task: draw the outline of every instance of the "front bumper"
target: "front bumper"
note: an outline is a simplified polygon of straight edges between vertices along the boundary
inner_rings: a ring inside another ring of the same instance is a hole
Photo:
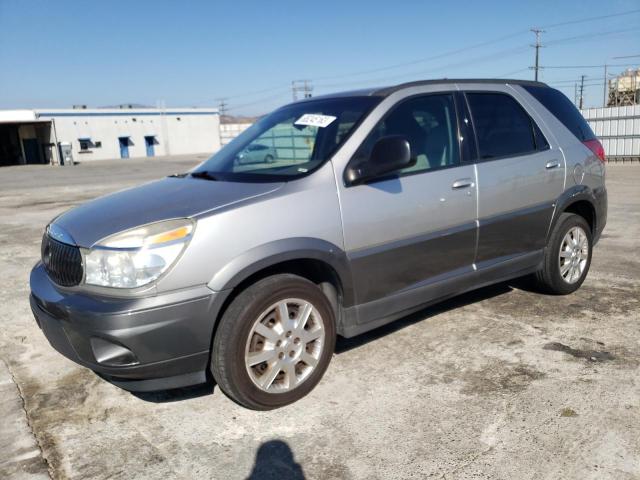
[[[181,387],[205,382],[212,336],[220,295],[204,286],[145,298],[109,298],[64,290],[52,283],[40,262],[32,270],[30,280],[31,292],[30,301],[32,310],[38,324],[53,347],[67,358],[94,371],[112,383],[130,391],[147,391]]]

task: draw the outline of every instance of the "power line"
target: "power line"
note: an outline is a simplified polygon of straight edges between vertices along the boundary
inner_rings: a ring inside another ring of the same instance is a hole
[[[575,69],[602,68],[606,66],[609,67],[623,67],[631,65],[635,65],[635,63],[627,63],[625,64],[612,64],[590,65],[575,65],[553,66],[541,66],[540,69]]]
[[[249,102],[243,104],[235,105],[231,107],[227,108],[227,111],[231,111],[236,110],[250,106],[261,104],[266,102],[284,97],[285,93],[281,91],[281,93]]]
[[[628,10],[630,11],[621,12],[613,14],[583,18],[584,19],[571,20],[553,24],[545,25],[541,28],[549,29],[554,28],[559,26],[563,26],[573,24],[589,22],[590,21],[601,20],[614,17],[625,16],[636,13],[640,13],[640,9]]]
[[[628,56],[623,56],[611,57],[614,59],[619,59],[632,58],[636,58],[640,57],[640,55],[626,55]]]
[[[552,45],[560,44],[570,42],[575,40],[590,39],[596,39],[594,38],[605,36],[631,32],[640,30],[640,28],[636,27],[631,28],[622,30],[613,30],[602,32],[596,34],[592,33],[584,34],[571,37],[566,37],[561,39],[553,40],[547,42],[547,46]]]
[[[531,48],[527,45],[520,46],[500,51],[481,57],[477,57],[471,60],[465,60],[426,69],[411,72],[407,72],[373,79],[359,80],[352,80],[344,82],[315,85],[318,87],[324,88],[341,87],[347,85],[363,85],[381,84],[390,80],[402,78],[407,79],[413,77],[422,76],[425,74],[453,68],[457,66],[464,66],[476,63],[480,63],[494,59],[501,59],[507,56],[525,51]]]
[[[453,68],[460,65],[464,66],[475,63],[487,61],[496,58],[504,58],[504,56],[526,50],[530,48],[527,44],[522,46],[493,53],[483,57],[477,57],[472,60],[466,60],[429,69],[398,74],[372,79],[360,80],[317,85],[318,87],[325,88],[339,87],[356,84],[361,85],[365,84],[369,85],[376,84],[381,84],[393,79],[415,77],[415,76]],[[585,35],[576,36],[561,38],[547,44],[551,43],[555,44],[570,40],[577,40],[588,37],[589,39],[604,35],[608,35],[614,33],[627,32],[625,31],[616,30],[614,31],[596,32]],[[629,30],[637,30],[635,28]]]
[[[530,30],[521,30],[501,37],[476,44],[471,45],[432,56],[420,58],[390,65],[338,75],[323,76],[314,78],[317,80],[334,79],[367,74],[418,64],[461,53],[504,41],[526,33]],[[640,9],[636,9],[603,16],[597,16],[568,21],[542,26],[541,29],[548,29],[571,24],[583,23],[598,20],[622,16],[640,12]]]
[[[528,68],[524,68],[513,71],[508,72],[499,74],[496,76],[499,78],[508,77],[512,75],[514,75],[518,73],[526,72],[530,70],[530,67],[526,67]]]
[[[334,79],[358,76],[376,72],[386,71],[427,62],[477,49],[507,40],[527,33],[530,30],[522,30],[490,40],[430,56],[385,66],[342,74],[317,77],[315,80]],[[566,21],[553,24],[544,25],[539,29],[551,29],[561,26],[588,22],[640,13],[640,8],[617,13],[590,17]],[[625,33],[638,30],[636,27],[624,30],[613,30],[596,34],[592,33],[549,41],[546,45],[563,43],[586,38],[590,39],[601,36]],[[243,98],[261,94],[290,88],[282,84],[280,85],[248,92],[225,96],[225,99]],[[423,73],[424,71],[397,74],[393,77],[387,77],[376,80],[364,80],[364,82],[370,83],[378,81],[385,81],[390,78],[406,77]],[[231,110],[257,104],[283,95],[279,94],[240,105],[227,109]],[[319,86],[326,87],[358,83],[362,85],[362,81],[344,82]],[[432,71],[455,67],[461,63],[454,63],[428,70]],[[495,55],[501,55],[505,52],[499,52],[479,60],[481,61],[489,60]],[[521,69],[503,75],[511,75],[527,70]],[[462,64],[477,63],[478,59],[474,59],[470,62],[462,62]],[[616,58],[633,58],[638,56],[633,55],[624,57],[613,57]],[[538,65],[538,68],[553,68]],[[209,103],[209,101],[194,103]],[[597,68],[593,66],[583,68]]]
[[[527,32],[527,30],[522,30],[491,40],[453,50],[427,57],[411,60],[406,62],[398,63],[381,67],[353,72],[344,74],[316,77],[315,80],[321,80],[342,78],[356,76],[399,68],[432,61],[468,51],[504,41],[523,34]]]

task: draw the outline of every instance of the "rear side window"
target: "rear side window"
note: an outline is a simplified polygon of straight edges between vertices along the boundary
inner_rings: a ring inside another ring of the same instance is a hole
[[[579,111],[567,97],[559,91],[548,87],[524,85],[523,88],[541,103],[546,108],[567,128],[582,142],[595,139],[596,137],[588,124]]]
[[[536,140],[531,119],[524,109],[509,95],[498,93],[486,93],[466,93],[470,108],[477,139],[480,159],[489,159],[510,156],[515,156],[530,153],[536,150]]]

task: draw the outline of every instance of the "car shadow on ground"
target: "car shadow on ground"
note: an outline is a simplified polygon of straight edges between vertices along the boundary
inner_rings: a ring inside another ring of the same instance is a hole
[[[191,399],[209,395],[214,392],[215,383],[212,379],[208,379],[207,383],[192,386],[173,389],[147,392],[129,392],[134,396],[142,400],[153,403],[167,403]]]
[[[528,280],[518,279],[485,287],[465,293],[422,309],[414,313],[368,332],[351,338],[338,337],[335,350],[338,355],[383,337],[426,319],[442,313],[508,293],[515,288],[537,293]],[[194,386],[153,392],[130,392],[136,397],[147,402],[158,403],[165,403],[186,400],[212,394],[214,392],[215,382],[210,376],[207,383]]]

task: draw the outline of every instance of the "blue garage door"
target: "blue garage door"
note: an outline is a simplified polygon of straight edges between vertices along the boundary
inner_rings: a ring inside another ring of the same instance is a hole
[[[154,148],[155,142],[155,136],[145,136],[146,154],[147,157],[153,157],[155,154]]]
[[[120,158],[124,159],[129,158],[129,137],[119,137],[120,154]]]

